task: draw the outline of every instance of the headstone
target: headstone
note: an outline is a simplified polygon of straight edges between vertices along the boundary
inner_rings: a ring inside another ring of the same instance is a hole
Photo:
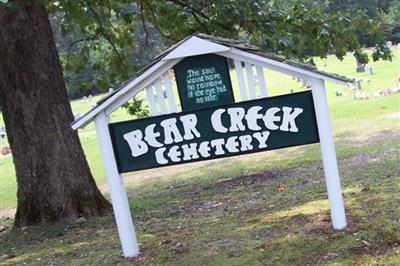
[[[360,62],[357,60],[357,63],[356,72],[360,73],[361,72],[365,72],[365,65]]]
[[[3,138],[6,136],[6,130],[4,126],[1,126],[0,129],[0,137]]]
[[[311,84],[307,81],[305,80],[301,80],[302,84],[301,86],[304,88],[308,88],[306,89],[311,88]]]
[[[361,84],[361,79],[355,79],[354,85],[356,89],[356,91],[360,91],[362,89]]]
[[[3,156],[7,155],[11,153],[11,149],[9,145],[8,144],[4,145],[1,149],[1,153]]]
[[[396,84],[396,88],[399,89],[400,89],[400,76],[397,80]]]
[[[367,65],[366,68],[366,70],[369,75],[373,75],[373,70],[372,65]]]
[[[75,120],[79,118],[81,115],[80,113],[74,113],[73,116],[74,114],[74,118]]]

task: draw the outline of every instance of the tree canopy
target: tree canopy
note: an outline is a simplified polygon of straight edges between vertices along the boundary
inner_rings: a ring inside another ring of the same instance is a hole
[[[331,53],[341,59],[348,52],[353,53],[359,62],[366,63],[370,60],[363,48],[367,46],[373,48],[372,60],[391,60],[391,53],[386,44],[388,40],[400,41],[399,2],[392,0],[379,1],[375,0],[361,1],[339,0],[293,0],[287,1],[265,0],[250,1],[244,0],[223,0],[219,1],[199,0],[194,1],[174,0],[159,1],[143,0],[130,1],[126,0],[78,1],[47,1],[47,7],[50,14],[54,33],[64,70],[65,77],[70,96],[77,96],[83,94],[76,91],[77,87],[82,92],[95,85],[100,91],[105,91],[110,87],[116,87],[153,58],[165,47],[197,31],[220,36],[240,39],[260,47],[263,51],[281,54],[289,58],[312,63],[312,57],[325,57]],[[15,2],[5,3],[12,8]]]
[[[50,16],[57,45],[64,70],[64,74],[70,97],[78,96],[94,85],[101,91],[106,91],[110,87],[116,87],[153,58],[164,48],[194,32],[198,31],[223,37],[236,38],[257,46],[266,52],[271,52],[283,55],[289,58],[312,63],[312,57],[326,57],[329,53],[341,58],[350,51],[362,63],[367,63],[370,59],[362,49],[367,46],[373,48],[372,60],[391,59],[390,49],[386,46],[387,41],[400,42],[400,4],[393,0],[370,0],[366,1],[334,0],[292,0],[288,1],[266,0],[249,1],[245,0],[224,0],[218,1],[200,0],[194,1],[172,0],[159,1],[149,0],[135,0],[69,1],[47,1],[47,6]],[[11,8],[16,8],[17,1],[2,1]]]

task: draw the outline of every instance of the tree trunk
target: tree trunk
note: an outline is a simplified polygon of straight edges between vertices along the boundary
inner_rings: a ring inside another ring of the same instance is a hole
[[[40,223],[44,223],[74,220],[82,215],[96,215],[110,209],[110,205],[98,189],[92,176],[82,149],[77,133],[71,129],[70,124],[73,120],[73,114],[68,100],[61,67],[44,2],[37,0],[29,1],[14,1],[19,4],[17,9],[10,9],[0,5],[0,105],[2,110],[14,161],[18,185],[18,204],[14,226],[19,227]]]

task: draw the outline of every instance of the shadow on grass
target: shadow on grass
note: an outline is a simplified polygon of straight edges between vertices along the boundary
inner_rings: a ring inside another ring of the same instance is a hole
[[[400,240],[399,227],[400,168],[398,160],[398,150],[389,139],[381,139],[365,146],[349,147],[347,143],[339,142],[338,153],[349,225],[348,229],[340,232],[332,230],[321,161],[319,157],[318,145],[311,145],[298,150],[284,151],[295,153],[296,160],[279,158],[261,167],[253,166],[262,164],[267,156],[250,157],[215,161],[192,173],[183,173],[165,179],[136,184],[127,190],[140,244],[141,255],[132,262],[143,264],[172,264],[277,265],[312,265],[329,263],[348,264],[375,262],[385,263],[388,257],[395,261]],[[8,255],[0,263],[5,264],[27,263],[32,264],[45,264],[50,261],[61,264],[123,264],[130,265],[132,261],[120,257],[120,247],[113,217],[109,215],[105,217],[91,218],[85,222],[68,225],[59,225],[29,228],[17,233],[8,231],[1,233],[0,256]],[[298,156],[304,153],[307,157]]]
[[[163,199],[165,194],[181,200],[158,202],[150,212],[153,216],[157,211],[159,204],[164,211],[173,203],[176,213],[172,216],[153,218],[143,225],[155,234],[159,233],[159,227],[163,227],[164,233],[172,239],[179,239],[180,233],[187,234],[189,243],[183,244],[185,238],[173,243],[191,247],[191,252],[199,255],[207,251],[201,258],[206,261],[215,262],[222,256],[226,260],[240,261],[244,263],[250,257],[257,261],[264,256],[270,258],[276,253],[276,259],[271,260],[275,266],[278,262],[299,264],[316,263],[331,260],[344,262],[348,259],[356,260],[367,257],[376,257],[383,253],[390,253],[398,244],[400,240],[398,221],[400,205],[395,199],[400,196],[400,171],[397,154],[397,150],[390,147],[386,150],[376,153],[372,147],[367,149],[368,154],[359,154],[342,159],[340,163],[343,167],[342,173],[345,183],[344,191],[349,223],[349,229],[343,232],[332,231],[329,215],[321,166],[312,164],[289,171],[264,172],[260,174],[224,179],[203,185],[190,186],[181,183],[156,190],[164,193],[153,195],[153,198]],[[230,258],[232,250],[253,247],[261,241],[261,236],[268,243],[257,249],[269,253],[266,255],[238,252]],[[222,251],[218,243],[234,242],[228,246],[228,250]],[[137,208],[139,217],[146,217],[146,209]],[[163,258],[167,261],[177,259],[171,251],[171,257]],[[296,239],[288,242],[287,237]],[[215,241],[217,248],[211,246]]]

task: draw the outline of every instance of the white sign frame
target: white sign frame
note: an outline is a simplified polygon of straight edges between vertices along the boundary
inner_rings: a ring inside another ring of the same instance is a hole
[[[171,81],[165,82],[168,77],[168,70],[186,56],[211,53],[215,53],[234,60],[242,100],[246,100],[256,97],[255,88],[246,85],[243,78],[243,69],[248,81],[253,79],[256,74],[260,85],[262,98],[268,96],[266,81],[262,69],[266,68],[286,74],[300,79],[311,84],[312,93],[316,115],[326,184],[331,215],[332,225],[335,230],[345,230],[347,224],[334,142],[331,125],[324,81],[334,82],[344,86],[348,85],[349,81],[316,71],[279,61],[257,54],[204,39],[199,36],[192,35],[180,42],[162,58],[145,71],[132,80],[96,107],[77,120],[72,125],[73,129],[83,128],[94,119],[106,176],[123,252],[124,257],[135,257],[140,253],[128,201],[122,178],[118,172],[108,126],[110,113],[136,95],[139,91],[144,90],[163,79],[165,84],[170,85]],[[152,115],[177,111],[175,105],[169,110],[162,110],[158,112],[153,103],[152,110]],[[253,74],[253,66],[257,71]],[[147,99],[152,99],[153,94]]]

